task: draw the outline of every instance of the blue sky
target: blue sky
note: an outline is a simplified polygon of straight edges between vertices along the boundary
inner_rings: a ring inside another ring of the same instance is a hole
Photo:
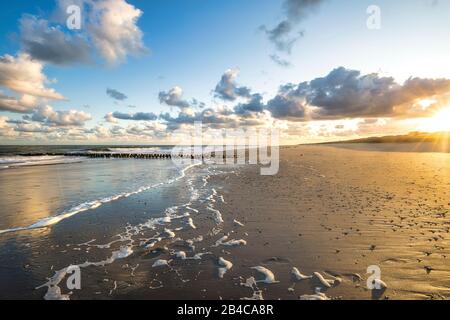
[[[216,108],[222,105],[234,108],[239,101],[221,101],[213,91],[226,70],[231,69],[240,70],[235,82],[261,95],[266,103],[276,96],[280,85],[291,83],[297,84],[327,75],[334,69],[342,66],[350,70],[358,70],[362,75],[377,73],[384,77],[393,77],[399,85],[412,76],[425,79],[450,78],[449,50],[450,2],[427,0],[398,0],[394,1],[336,0],[323,1],[295,26],[297,31],[303,30],[305,34],[294,45],[290,54],[277,50],[260,26],[274,27],[287,16],[282,3],[296,0],[279,1],[275,0],[127,0],[126,4],[142,11],[142,15],[136,22],[136,26],[143,34],[142,43],[150,52],[140,55],[128,54],[125,60],[113,65],[106,63],[96,54],[95,62],[62,66],[42,61],[43,71],[48,79],[56,81],[45,85],[66,97],[69,101],[45,101],[56,111],[80,110],[91,115],[91,119],[82,125],[85,130],[103,124],[103,117],[110,112],[134,113],[139,112],[159,114],[163,112],[176,112],[173,107],[159,103],[158,94],[177,86],[183,89],[183,98],[189,100],[194,98],[205,103],[206,107]],[[19,22],[25,13],[50,21],[58,5],[54,0],[43,0],[35,2],[21,1],[1,4],[0,35],[0,55],[16,56],[24,50]],[[381,9],[381,30],[369,30],[366,25],[368,5],[377,4]],[[129,97],[125,102],[116,103],[106,93],[107,87],[117,90]],[[23,119],[24,114],[3,110],[0,114],[7,121]],[[39,133],[22,132],[20,137],[14,136],[7,139],[33,140]],[[291,64],[287,67],[279,66],[271,60],[270,55],[277,55]],[[320,120],[347,121],[366,118],[367,113],[362,112],[360,118],[354,116]],[[4,85],[2,89],[19,98],[20,94]],[[391,116],[379,115],[393,128]],[[299,121],[281,118],[294,126],[298,126]],[[115,124],[125,127],[131,124],[120,120]],[[68,35],[73,34],[61,24],[60,29]],[[436,99],[437,92],[433,92],[430,99]],[[348,135],[365,134],[354,132]],[[447,92],[439,91],[440,96]],[[58,125],[53,123],[52,130]],[[407,130],[415,128],[401,127]]]

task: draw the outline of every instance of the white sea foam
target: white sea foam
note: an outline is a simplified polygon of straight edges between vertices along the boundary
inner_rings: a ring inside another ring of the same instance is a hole
[[[313,277],[311,276],[307,276],[302,274],[298,269],[299,268],[293,267],[291,272],[293,276],[294,276],[297,281],[301,281],[305,280],[310,279]]]
[[[188,218],[188,224],[192,229],[196,229],[196,226],[195,226],[192,218]]]
[[[240,299],[243,300],[264,300],[262,293],[262,291],[258,289],[257,283],[254,277],[247,278],[245,282],[240,284],[241,286],[249,288],[253,291],[253,293],[251,297],[245,297]]]
[[[229,261],[225,260],[224,258],[220,257],[218,263],[221,267],[219,267],[218,272],[218,274],[219,278],[223,278],[226,272],[230,270],[233,266],[233,264]]]
[[[194,251],[195,251],[195,243],[202,242],[204,240],[202,235],[198,236],[192,239],[185,240],[185,241],[190,248]]]
[[[176,234],[171,230],[169,229],[165,229],[163,235],[164,236],[168,238],[175,238]]]
[[[159,259],[161,260],[157,260],[152,266],[153,268],[162,267],[169,267],[169,262],[166,260]]]
[[[222,243],[223,246],[229,246],[233,247],[238,246],[245,246],[247,245],[247,241],[242,239],[237,240],[233,239],[232,240]]]
[[[35,166],[50,165],[63,164],[78,163],[83,161],[86,159],[80,158],[69,157],[63,156],[10,156],[6,157],[0,157],[0,168],[6,169],[9,168],[21,167],[30,166]]]
[[[186,256],[186,252],[182,251],[177,251],[179,252],[175,252],[174,254],[177,258],[182,260],[186,260],[187,254]]]
[[[196,213],[198,213],[200,212],[196,209],[192,208],[188,206],[186,206],[186,210],[187,209]]]
[[[265,276],[265,279],[256,281],[257,283],[262,282],[260,283],[272,284],[280,282],[276,280],[274,275],[273,272],[266,268],[261,266],[257,266],[255,267],[250,268],[253,269],[262,274]]]
[[[215,209],[210,206],[208,206],[207,209],[213,213],[213,217],[217,225],[218,224],[222,224],[224,221],[222,215],[220,211]]]
[[[315,293],[317,294],[309,295],[304,295],[300,296],[300,300],[320,301],[329,300],[330,300],[326,295],[320,292]]]
[[[261,289],[260,291],[254,291],[252,297],[247,297],[241,298],[241,300],[256,301],[260,301],[264,300]]]
[[[332,280],[328,280],[323,277],[319,272],[314,272],[313,275],[314,279],[316,280],[322,285],[327,288],[331,288],[333,284],[333,282]]]
[[[243,239],[237,240],[234,239],[227,241],[229,237],[227,234],[226,236],[224,236],[218,240],[216,242],[214,246],[212,247],[225,246],[233,247],[238,246],[243,246],[247,245],[247,242],[244,240]]]
[[[200,260],[204,257],[203,256],[207,255],[211,255],[213,253],[209,252],[206,252],[202,253],[198,253],[196,254],[192,257],[188,257],[185,259],[192,260]]]
[[[117,259],[124,259],[130,256],[133,252],[130,246],[122,246],[119,250],[112,253],[111,257],[105,260],[97,262],[86,262],[82,264],[75,265],[71,265],[58,271],[44,284],[36,288],[37,289],[47,287],[47,291],[43,299],[50,300],[70,300],[70,295],[62,294],[61,289],[59,285],[65,278],[69,272],[75,268],[84,268],[92,266],[103,267],[110,264],[114,263]]]

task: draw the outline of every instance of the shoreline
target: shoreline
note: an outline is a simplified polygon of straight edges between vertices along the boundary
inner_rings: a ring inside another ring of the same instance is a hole
[[[174,185],[168,185],[162,190],[151,190],[107,204],[85,214],[76,216],[50,228],[26,231],[20,237],[33,239],[34,252],[50,254],[51,259],[38,260],[25,274],[32,272],[35,279],[24,284],[31,292],[18,288],[14,292],[1,294],[41,299],[45,293],[41,287],[55,288],[60,282],[45,282],[45,278],[55,277],[69,265],[81,264],[83,274],[83,290],[70,292],[62,287],[61,297],[75,299],[200,299],[215,300],[264,299],[268,300],[327,299],[441,299],[450,297],[447,280],[450,276],[447,257],[450,257],[450,218],[445,214],[449,209],[450,179],[449,154],[392,153],[365,151],[314,145],[282,147],[280,151],[280,172],[274,176],[261,176],[258,165],[236,167],[198,166],[189,171]],[[368,267],[378,266],[387,289],[375,294],[367,288]],[[146,222],[147,202],[157,218],[153,223]],[[39,241],[52,238],[50,251],[39,246]],[[130,224],[129,216],[142,215],[143,223]],[[169,198],[180,193],[178,202],[167,208]],[[19,281],[30,281],[23,274]],[[110,224],[117,229],[106,232]]]

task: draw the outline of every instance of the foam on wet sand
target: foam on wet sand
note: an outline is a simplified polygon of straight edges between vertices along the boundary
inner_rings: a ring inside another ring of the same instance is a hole
[[[233,266],[233,264],[229,261],[225,260],[224,258],[220,257],[218,261],[218,264],[222,267],[219,267],[218,272],[218,274],[219,278],[223,278],[226,272],[230,270]]]

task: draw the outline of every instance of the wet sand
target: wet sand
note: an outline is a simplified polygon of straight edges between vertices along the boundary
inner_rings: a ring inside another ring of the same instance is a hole
[[[119,281],[121,288],[111,298],[154,299],[241,299],[245,298],[288,299],[317,298],[317,288],[330,299],[442,299],[450,297],[450,269],[449,265],[450,247],[450,220],[448,214],[450,206],[450,158],[448,154],[430,153],[392,153],[369,151],[356,151],[330,146],[300,146],[282,148],[280,172],[275,176],[261,177],[256,166],[244,166],[232,172],[211,176],[209,184],[217,190],[217,195],[213,204],[222,214],[224,222],[213,232],[215,224],[211,215],[203,211],[193,216],[197,230],[182,230],[176,234],[185,239],[204,233],[204,239],[196,245],[196,252],[211,252],[200,260],[182,260],[175,258],[173,248],[185,251],[192,256],[184,241],[172,242],[169,249],[161,243],[156,250],[143,252],[132,257],[132,264],[139,265],[132,278],[128,275]],[[374,265],[381,267],[381,279],[389,287],[382,292],[367,290],[367,268]],[[299,281],[291,274],[294,266],[306,277],[318,272],[331,284],[331,288],[324,287],[316,278]],[[245,245],[232,247],[213,244],[224,235],[236,240],[245,239]],[[263,267],[274,273],[275,283],[263,283],[266,276],[253,267]],[[234,265],[219,279],[220,256]],[[168,259],[170,267],[151,268],[158,259]],[[244,285],[252,277],[259,282],[251,288]],[[130,283],[147,284],[135,289]]]
[[[340,299],[441,299],[450,297],[450,216],[450,155],[446,153],[415,153],[351,150],[331,145],[283,147],[281,151],[280,170],[276,176],[261,176],[258,166],[222,167],[199,166],[190,170],[181,185],[167,186],[167,196],[183,192],[166,212],[172,221],[147,226],[144,213],[151,207],[155,212],[164,211],[163,204],[171,201],[153,201],[161,196],[161,191],[145,192],[87,212],[48,229],[30,231],[33,237],[39,238],[43,236],[54,238],[54,246],[44,250],[38,247],[29,254],[33,256],[33,265],[22,263],[23,273],[20,277],[28,291],[18,287],[13,297],[40,299],[48,292],[46,287],[34,290],[64,267],[88,261],[99,264],[82,267],[82,290],[69,291],[64,286],[65,278],[58,283],[63,297],[74,299],[293,299],[321,298]],[[381,278],[388,288],[382,292],[372,292],[366,288],[367,268],[376,265],[381,269]],[[306,277],[316,274],[312,279],[299,280],[291,273],[294,267]],[[116,231],[109,230],[112,217],[122,221]],[[131,218],[142,214],[143,225],[130,224]],[[113,251],[120,254],[112,263],[102,263],[110,258]],[[6,299],[12,293],[6,291],[0,295]],[[317,277],[317,272],[327,281],[327,285]],[[161,208],[153,207],[151,203],[161,203]],[[10,279],[11,288],[18,283]],[[106,232],[115,236],[101,236]]]
[[[416,153],[361,151],[350,150],[332,146],[286,147],[281,152],[281,162],[279,175],[272,177],[261,177],[255,168],[247,168],[239,175],[230,179],[225,195],[227,206],[223,208],[224,216],[231,215],[246,225],[248,245],[235,253],[236,257],[242,260],[241,266],[258,263],[272,270],[281,282],[267,288],[267,298],[296,298],[305,293],[312,294],[310,284],[307,280],[295,285],[295,291],[287,292],[293,282],[289,272],[294,266],[307,276],[317,271],[329,278],[333,276],[341,278],[342,283],[326,291],[327,296],[348,299],[372,299],[371,291],[366,290],[367,266],[378,265],[382,273],[381,278],[389,286],[381,298],[400,299],[437,299],[450,297],[450,215],[450,155],[445,153]],[[356,281],[355,274],[361,275],[362,281]]]

